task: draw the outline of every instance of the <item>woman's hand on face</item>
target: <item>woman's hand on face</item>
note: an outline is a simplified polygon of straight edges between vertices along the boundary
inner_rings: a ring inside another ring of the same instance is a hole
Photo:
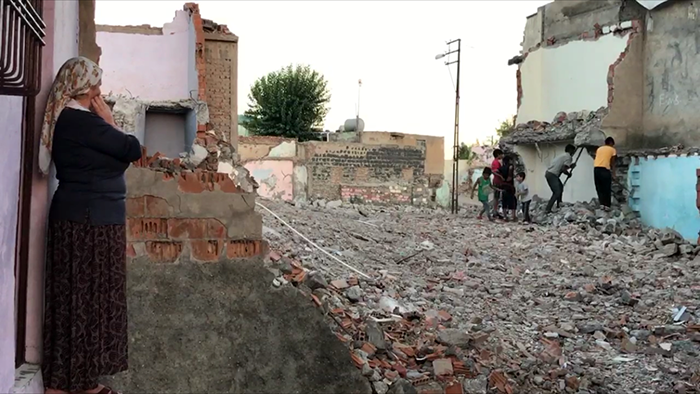
[[[108,123],[116,127],[116,125],[113,116],[109,107],[104,101],[101,96],[96,96],[91,100],[91,104],[93,112],[104,119]]]

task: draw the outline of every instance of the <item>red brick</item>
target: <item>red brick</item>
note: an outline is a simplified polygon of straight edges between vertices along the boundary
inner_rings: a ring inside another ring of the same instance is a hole
[[[168,238],[168,223],[167,219],[153,218],[127,218],[127,231],[128,239],[133,240],[145,240],[164,239]]]
[[[206,234],[208,238],[222,239],[226,238],[227,230],[223,223],[217,219],[212,218],[208,218],[206,221]]]
[[[261,241],[257,240],[232,240],[228,241],[226,249],[226,258],[231,259],[253,257],[262,253],[262,245]]]
[[[127,217],[141,217],[145,215],[145,208],[144,197],[137,197],[135,198],[128,198],[126,201],[126,209]]]
[[[454,381],[449,383],[448,383],[446,387],[445,388],[445,394],[463,394],[463,389],[462,384],[458,381]]]
[[[146,250],[149,257],[153,262],[164,263],[171,263],[177,260],[182,252],[183,246],[181,242],[163,241],[150,241],[146,243]]]
[[[170,206],[166,200],[158,197],[147,195],[145,198],[146,214],[151,217],[166,217],[170,216]]]
[[[213,261],[218,261],[222,253],[224,245],[224,240],[192,240],[190,244],[192,252],[192,258],[198,261],[210,262]]]
[[[237,186],[236,186],[231,178],[224,174],[223,173],[224,177],[225,178],[221,179],[217,182],[219,186],[219,190],[228,193],[237,193],[241,192],[241,189]]]
[[[173,239],[201,239],[206,238],[207,230],[207,219],[194,219],[172,218],[168,220],[168,234]]]
[[[195,173],[191,172],[181,172],[178,178],[178,188],[181,192],[188,193],[202,193],[205,189],[203,184]]]

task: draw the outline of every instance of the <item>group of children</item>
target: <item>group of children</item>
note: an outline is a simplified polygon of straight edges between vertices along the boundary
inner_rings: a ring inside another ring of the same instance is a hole
[[[482,209],[478,215],[478,219],[482,218],[485,213],[490,221],[494,221],[494,217],[507,220],[510,214],[513,221],[517,221],[517,206],[520,201],[524,222],[532,222],[529,213],[531,198],[529,187],[525,181],[526,175],[523,171],[515,174],[515,167],[512,158],[506,156],[499,148],[493,152],[494,160],[491,167],[485,167],[481,176],[473,185],[470,198],[474,199],[474,193],[478,192],[477,196],[482,205]],[[503,215],[498,211],[502,207]],[[490,199],[493,194],[493,200]]]

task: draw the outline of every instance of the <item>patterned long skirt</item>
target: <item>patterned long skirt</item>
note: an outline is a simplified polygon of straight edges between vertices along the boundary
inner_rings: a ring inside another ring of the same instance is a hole
[[[45,387],[73,392],[87,390],[97,387],[99,377],[112,375],[127,370],[127,345],[126,262],[126,234],[124,225],[112,225],[96,226],[90,224],[65,221],[49,221],[45,284],[44,358],[42,368]]]

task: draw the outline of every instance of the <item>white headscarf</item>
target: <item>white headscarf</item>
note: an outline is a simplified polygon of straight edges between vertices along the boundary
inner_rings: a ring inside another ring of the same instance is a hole
[[[87,94],[91,88],[100,84],[102,76],[102,69],[94,62],[84,57],[74,57],[64,63],[58,72],[49,94],[41,131],[41,139],[39,157],[39,169],[44,174],[49,174],[53,137],[56,122],[63,109],[68,106],[72,99],[81,95]],[[72,107],[78,103],[73,103]]]

